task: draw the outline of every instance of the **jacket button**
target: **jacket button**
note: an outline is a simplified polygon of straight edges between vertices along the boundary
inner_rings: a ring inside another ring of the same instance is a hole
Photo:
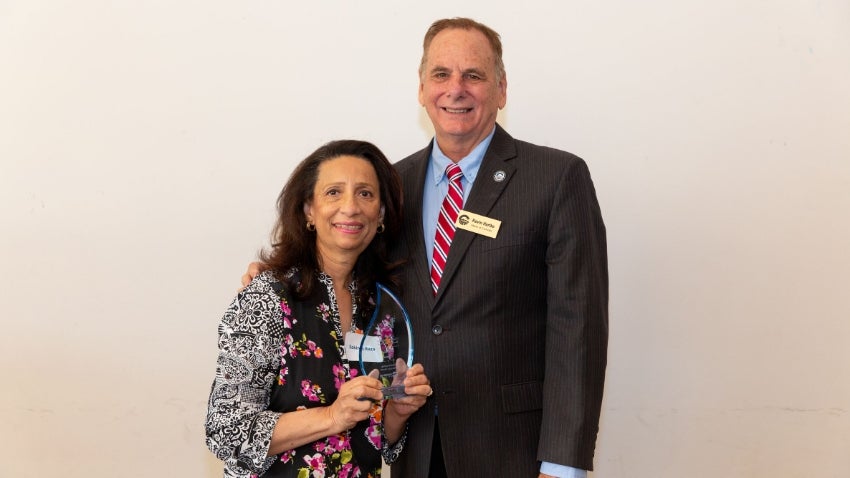
[[[434,335],[438,335],[442,334],[443,330],[442,326],[440,325],[434,325],[432,328],[432,332]]]

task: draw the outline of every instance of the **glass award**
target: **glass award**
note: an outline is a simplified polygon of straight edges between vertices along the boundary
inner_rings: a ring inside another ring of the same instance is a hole
[[[408,368],[412,366],[414,349],[413,334],[408,312],[394,294],[380,283],[376,283],[377,288],[375,309],[361,341],[359,355],[360,370],[365,376],[376,370],[383,385],[384,399],[406,397],[403,382]]]

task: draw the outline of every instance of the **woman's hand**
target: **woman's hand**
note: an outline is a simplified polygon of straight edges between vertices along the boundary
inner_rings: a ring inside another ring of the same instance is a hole
[[[405,371],[399,369],[397,364],[398,376],[404,374],[402,382],[405,387],[406,397],[389,399],[384,408],[383,420],[385,436],[391,445],[401,438],[407,419],[427,402],[427,398],[434,392],[421,364],[415,364]]]
[[[334,432],[339,433],[352,428],[359,422],[368,418],[370,411],[375,403],[380,401],[383,397],[381,389],[382,383],[371,375],[355,377],[341,386],[338,397],[327,409],[334,426],[339,429]]]
[[[337,399],[329,406],[306,409],[284,413],[279,418],[274,430],[268,452],[270,457],[332,435],[337,435],[351,428],[358,422],[367,418],[375,402],[382,399],[381,382],[373,377],[364,376],[354,378],[341,386]]]
[[[428,398],[433,392],[428,378],[425,374],[422,364],[415,364],[405,371],[399,370],[397,376],[404,376],[402,383],[404,385],[407,396],[399,398],[394,398],[389,401],[388,404],[392,403],[393,412],[405,420],[425,404]]]

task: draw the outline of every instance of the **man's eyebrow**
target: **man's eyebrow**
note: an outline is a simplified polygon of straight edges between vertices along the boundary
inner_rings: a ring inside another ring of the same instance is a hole
[[[451,70],[449,68],[444,66],[437,65],[428,70],[431,72],[438,72],[447,71]]]
[[[465,75],[468,74],[475,74],[479,76],[486,76],[486,71],[476,67],[473,67],[462,70],[461,74]],[[452,69],[448,67],[438,65],[433,67],[429,71],[429,73],[435,73],[452,71]]]
[[[480,76],[486,76],[485,71],[478,68],[470,68],[463,70],[463,74],[467,74],[472,73],[476,74]]]

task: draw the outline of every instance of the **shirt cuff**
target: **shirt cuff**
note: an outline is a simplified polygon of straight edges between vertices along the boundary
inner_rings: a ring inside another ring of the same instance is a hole
[[[381,453],[386,464],[391,465],[398,459],[405,446],[408,433],[408,424],[406,423],[401,437],[394,445],[390,446],[387,439],[382,430],[382,448]]]
[[[587,471],[585,470],[571,467],[548,462],[541,462],[540,473],[554,476],[560,478],[587,478]]]

